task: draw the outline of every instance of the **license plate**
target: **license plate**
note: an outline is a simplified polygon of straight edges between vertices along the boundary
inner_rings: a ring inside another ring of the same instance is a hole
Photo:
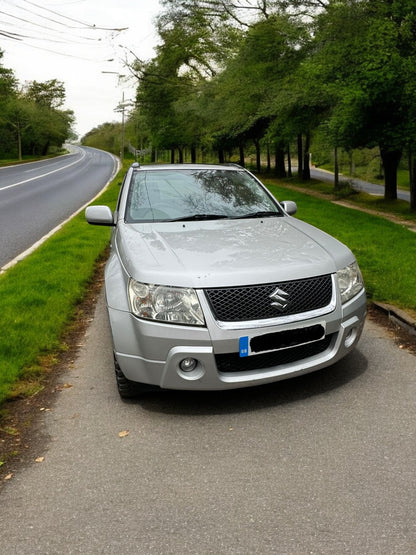
[[[239,357],[245,357],[266,352],[286,349],[296,347],[324,339],[326,330],[325,323],[321,323],[310,326],[305,326],[293,329],[270,333],[253,337],[245,336],[239,338]]]

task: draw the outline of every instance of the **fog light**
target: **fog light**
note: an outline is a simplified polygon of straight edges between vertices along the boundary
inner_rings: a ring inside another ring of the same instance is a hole
[[[351,347],[354,343],[357,337],[357,328],[352,328],[347,334],[344,344],[346,348],[347,348]]]
[[[182,360],[179,365],[182,371],[187,372],[191,372],[196,368],[197,364],[197,360],[193,358],[189,357]]]

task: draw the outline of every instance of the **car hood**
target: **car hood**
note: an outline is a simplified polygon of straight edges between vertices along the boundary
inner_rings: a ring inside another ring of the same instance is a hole
[[[129,275],[142,282],[199,288],[243,285],[291,280],[332,273],[352,262],[354,258],[350,250],[341,243],[325,233],[295,218],[286,216],[275,218],[240,220],[219,220],[200,222],[170,222],[135,224],[120,222],[115,237],[115,245],[122,264]]]

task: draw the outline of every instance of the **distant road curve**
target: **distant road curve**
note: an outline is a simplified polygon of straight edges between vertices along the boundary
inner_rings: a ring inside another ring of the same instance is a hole
[[[344,176],[340,176],[340,179],[350,182],[353,188],[359,191],[363,191],[375,195],[384,196],[384,185],[375,184],[356,178],[351,178]],[[334,183],[334,173],[314,167],[311,170],[311,176],[316,179],[327,182]],[[410,202],[410,192],[399,189],[398,188],[397,193],[398,198]]]
[[[71,145],[69,154],[51,159],[0,168],[0,267],[3,271],[15,260],[52,231],[93,199],[109,182],[114,176],[118,168],[118,160],[112,155],[103,151],[87,147],[76,147]]]

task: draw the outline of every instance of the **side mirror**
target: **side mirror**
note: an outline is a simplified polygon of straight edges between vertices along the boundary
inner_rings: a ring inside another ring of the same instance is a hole
[[[285,211],[288,213],[286,214],[292,215],[296,214],[297,210],[297,204],[293,201],[284,201],[280,203]]]
[[[111,226],[115,226],[113,214],[111,210],[108,206],[98,205],[87,207],[85,211],[85,216],[88,223],[92,225]]]

